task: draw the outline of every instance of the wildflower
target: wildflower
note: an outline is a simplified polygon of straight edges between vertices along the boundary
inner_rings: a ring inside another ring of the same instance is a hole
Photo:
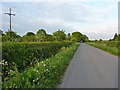
[[[4,63],[7,64],[7,61]]]
[[[13,72],[13,70],[10,70],[10,72]]]
[[[32,81],[35,82],[35,80]]]
[[[44,68],[46,65],[47,64],[43,64]]]
[[[45,61],[41,61],[42,65],[44,62]]]
[[[38,72],[38,70],[35,71]]]
[[[50,72],[48,71],[50,70],[46,69],[47,72]]]

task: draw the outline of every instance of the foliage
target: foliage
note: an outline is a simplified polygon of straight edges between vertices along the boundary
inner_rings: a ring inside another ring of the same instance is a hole
[[[120,52],[117,51],[120,49],[120,45],[118,41],[97,41],[95,42],[88,42],[87,44],[91,45],[98,48],[108,52],[115,55],[119,55],[120,57]]]
[[[46,43],[14,43],[10,42],[12,43],[3,43],[2,50],[2,58],[5,63],[6,63],[8,64],[3,67],[3,68],[5,72],[4,75],[4,77],[9,76],[10,76],[9,74],[10,70],[13,70],[14,72],[14,66],[16,66],[18,71],[21,72],[26,68],[30,66],[32,66],[39,61],[41,61],[52,56],[53,55],[54,55],[59,52],[59,51],[63,46],[66,47],[72,44],[71,42],[54,42],[48,43],[50,42]]]
[[[52,41],[66,41],[64,40],[70,41],[81,42],[79,41],[84,42],[90,41],[89,40],[89,38],[85,35],[84,35],[79,32],[73,32],[71,36],[69,32],[67,35],[66,35],[64,30],[59,30],[58,28],[58,31],[54,32],[53,35],[49,34],[48,35],[44,29],[39,29],[35,35],[33,32],[27,32],[27,34],[22,36],[21,38],[21,36],[16,34],[14,31],[9,31],[5,33],[7,34],[3,34],[3,32],[1,29],[0,32],[2,35],[0,37],[1,37],[3,42],[11,42],[9,41],[16,42],[37,42]]]
[[[46,41],[54,41],[54,39],[53,35],[47,34],[46,33],[45,40]]]
[[[115,34],[113,40],[117,40],[118,35],[117,34],[116,32]]]
[[[29,32],[25,35],[28,36],[33,36],[36,35],[32,32]]]
[[[8,33],[7,31],[5,35],[3,35],[2,40],[5,41],[20,41],[20,37],[21,39],[20,35],[18,35],[13,31],[8,31]]]
[[[27,34],[22,37],[22,41],[25,42],[35,42],[36,41],[35,34],[32,32],[28,32]]]
[[[36,38],[37,42],[46,41],[45,39],[46,35],[47,35],[45,30],[43,29],[41,29],[37,31]]]
[[[59,30],[53,33],[53,37],[54,37],[56,41],[62,41],[66,39],[66,36],[65,31],[61,30]]]
[[[89,40],[89,39],[86,35],[82,35],[82,37],[81,41],[86,42],[90,41]]]
[[[71,40],[71,36],[69,32],[66,37],[67,38],[65,39],[70,41]]]
[[[72,41],[80,42],[82,39],[82,34],[79,32],[73,32],[72,35]]]
[[[34,36],[30,36],[24,35],[21,40],[23,41],[21,42],[35,42],[36,41],[35,34]]]
[[[112,41],[119,41],[120,39],[120,34],[115,33],[114,38],[113,37]]]
[[[98,40],[101,41],[102,41],[102,39]]]
[[[52,57],[47,59],[43,61],[41,61],[37,63],[32,67],[29,68],[25,70],[21,73],[17,72],[17,70],[13,72],[12,70],[11,73],[15,74],[15,76],[11,78],[9,78],[9,80],[3,82],[3,88],[55,88],[57,83],[60,83],[61,77],[64,73],[69,63],[69,62],[72,58],[79,44],[75,44],[73,45],[69,48],[63,49],[65,50],[61,52]]]

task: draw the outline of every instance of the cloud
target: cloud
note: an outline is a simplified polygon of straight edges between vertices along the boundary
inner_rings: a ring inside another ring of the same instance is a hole
[[[16,13],[16,15],[13,19],[12,17],[13,23],[12,21],[13,29],[21,35],[23,35],[27,33],[29,31],[33,31],[35,34],[38,29],[42,28],[46,30],[47,30],[48,33],[52,33],[58,29],[62,29],[66,31],[66,33],[71,33],[75,31],[79,31],[84,34],[86,34],[88,35],[90,39],[103,38],[101,39],[111,38],[113,34],[113,33],[117,31],[117,3],[113,3],[109,2],[105,3],[104,2],[100,3],[96,2],[92,3],[85,0],[80,0],[86,2],[79,2],[78,4],[77,0],[74,1],[72,0],[69,2],[64,2],[63,0],[60,2],[54,2],[54,0],[52,0],[48,1],[44,0],[44,2],[30,2],[32,3],[27,2],[19,3],[21,2],[15,3],[4,3],[4,8],[8,7],[8,5],[11,6],[15,6],[14,13]],[[5,30],[7,30],[8,26],[7,24],[8,20],[7,16],[3,16],[4,21],[3,28]],[[95,0],[91,0],[93,1]]]
[[[88,0],[90,1],[86,0],[1,0],[4,2],[118,2],[120,0]]]

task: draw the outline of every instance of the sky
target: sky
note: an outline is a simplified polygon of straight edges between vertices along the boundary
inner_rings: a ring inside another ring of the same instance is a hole
[[[37,1],[29,0],[6,0],[2,0],[2,3],[0,3],[0,16],[2,16],[0,19],[2,19],[2,22],[0,22],[0,29],[2,29],[5,33],[9,28],[9,16],[4,14],[4,13],[8,12],[8,8],[12,7],[12,13],[14,13],[17,15],[13,16],[12,17],[12,30],[16,32],[20,35],[22,36],[26,34],[28,32],[32,32],[36,33],[39,29],[45,29],[48,34],[51,34],[59,29],[64,30],[66,34],[78,31],[88,36],[90,40],[100,39],[107,40],[113,38],[114,34],[117,33],[118,33],[118,0],[58,0],[35,0]]]

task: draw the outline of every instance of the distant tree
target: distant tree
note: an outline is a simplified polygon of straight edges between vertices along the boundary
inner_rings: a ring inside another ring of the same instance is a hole
[[[6,32],[6,33],[2,38],[3,41],[21,41],[21,36],[16,34],[14,31],[10,31]]]
[[[36,41],[35,34],[32,32],[28,32],[27,34],[22,37],[22,41],[27,42],[35,42]]]
[[[99,41],[103,41],[101,38]]]
[[[82,34],[79,32],[74,32],[73,31],[71,40],[74,41],[78,42],[82,41]]]
[[[109,41],[112,41],[112,39],[109,39]]]
[[[29,32],[25,35],[28,36],[33,36],[36,35],[32,32]]]
[[[4,34],[2,30],[0,30],[0,35],[2,35],[3,37]]]
[[[88,42],[89,40],[89,39],[86,35],[82,35],[82,40],[81,38],[82,42]]]
[[[66,40],[71,40],[71,36],[69,32],[66,37]]]
[[[66,39],[66,36],[65,31],[57,29],[59,30],[53,33],[53,38],[54,36],[55,40],[60,41],[62,41]]]
[[[40,29],[37,31],[36,38],[38,42],[45,41],[45,39],[47,34],[45,30],[44,29]]]
[[[98,39],[94,40],[96,42],[99,40],[96,40]]]
[[[47,34],[46,33],[45,40],[46,41],[54,41],[54,39],[53,35]]]
[[[117,33],[115,33],[113,40],[116,41],[118,37]]]
[[[118,34],[118,41],[120,41],[120,34]]]

